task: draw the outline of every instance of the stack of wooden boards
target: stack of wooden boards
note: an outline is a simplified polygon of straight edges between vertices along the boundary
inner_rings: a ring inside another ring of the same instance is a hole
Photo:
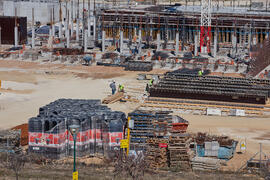
[[[124,92],[117,92],[116,94],[112,95],[110,95],[104,99],[103,99],[102,103],[105,104],[110,104],[121,100],[124,96]]]
[[[185,168],[190,168],[190,159],[193,155],[193,154],[189,147],[190,147],[190,143],[192,140],[189,134],[184,133],[182,134],[174,134],[169,137],[168,153],[169,157],[169,166],[172,167],[178,167]]]
[[[202,157],[193,157],[191,161],[193,171],[194,170],[218,170],[220,168],[221,164],[219,159],[210,158]]]
[[[149,166],[149,168],[153,169],[157,169],[162,167],[166,167],[168,166],[167,149],[168,139],[151,138],[147,140],[147,146],[146,151],[147,157],[146,155],[146,160]]]

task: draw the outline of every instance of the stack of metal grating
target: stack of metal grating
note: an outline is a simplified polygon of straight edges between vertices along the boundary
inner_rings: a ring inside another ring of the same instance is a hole
[[[120,141],[123,137],[123,131],[126,120],[124,112],[112,111],[106,106],[102,106],[100,100],[90,100],[68,99],[59,99],[39,109],[39,113],[37,117],[31,118],[29,120],[29,153],[38,153],[51,158],[59,158],[72,155],[73,151],[73,138],[69,131],[69,126],[74,124],[79,125],[79,131],[77,135],[77,152],[78,156],[100,153],[108,156],[110,151],[115,149],[119,149],[120,145]]]
[[[179,145],[178,140],[176,144],[175,141],[171,142],[171,139],[176,137],[183,136],[188,138],[190,136],[186,132],[189,123],[185,120],[178,116],[171,115],[169,111],[150,111],[136,110],[128,114],[134,122],[134,128],[131,129],[130,136],[130,151],[143,151],[146,156],[146,160],[149,166],[149,168],[156,169],[163,167],[172,166],[172,161],[178,165],[179,162],[185,161],[188,156],[187,152],[189,148],[189,142],[184,141],[181,139],[180,145],[184,144],[184,146],[178,147]],[[179,155],[176,158],[174,155],[175,153]]]
[[[230,77],[208,76],[201,76],[189,74],[182,74],[177,71],[173,71],[165,74],[164,78],[162,79],[156,84],[150,88],[150,96],[155,97],[180,98],[221,101],[236,102],[246,103],[261,104],[265,104],[269,97],[270,93],[270,81],[268,80],[257,79],[237,78]]]
[[[140,110],[136,110],[128,114],[129,118],[130,116],[133,121],[134,119],[134,127],[135,128],[131,129],[130,136],[130,146],[131,150],[145,150],[145,148],[146,140],[150,138],[167,138],[176,130],[173,128],[173,124],[177,124],[177,125],[181,124],[182,129],[183,133],[187,129],[188,125],[188,121],[187,121],[182,118],[178,116],[174,116],[170,114],[172,112],[168,111],[150,111]]]

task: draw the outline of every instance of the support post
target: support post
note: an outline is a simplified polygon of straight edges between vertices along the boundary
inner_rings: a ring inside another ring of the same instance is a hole
[[[198,56],[198,36],[197,32],[195,32],[194,41],[194,46],[195,44],[194,49],[194,56]]]
[[[214,49],[213,56],[216,57],[217,55],[217,46],[218,45],[217,38],[218,40],[217,35],[218,37],[217,27],[216,30],[214,32]]]
[[[139,31],[139,41],[138,54],[141,54],[142,38],[142,32],[140,28]]]
[[[104,30],[102,32],[102,52],[105,52],[105,38],[106,34]]]
[[[79,41],[79,18],[77,18],[76,23],[76,41]]]
[[[176,40],[175,51],[175,55],[178,56],[179,52],[179,33],[177,30],[176,35]]]
[[[15,24],[14,33],[15,38],[14,41],[15,41],[14,44],[16,48],[18,45],[18,29],[17,24]]]
[[[34,21],[34,8],[32,8],[32,48],[35,48],[35,34]]]
[[[120,29],[120,52],[122,55],[123,51],[123,31],[124,30]]]
[[[232,55],[234,58],[237,52],[237,42],[236,33],[236,29],[232,36],[232,47],[233,47],[232,51]]]
[[[87,31],[88,33],[88,37],[92,36],[91,35],[91,26],[90,17],[88,15],[88,31]]]
[[[158,32],[157,35],[157,51],[160,51],[160,32]]]
[[[87,44],[88,40],[88,34],[87,30],[85,30],[84,43],[84,52],[86,52],[87,51],[88,43]]]

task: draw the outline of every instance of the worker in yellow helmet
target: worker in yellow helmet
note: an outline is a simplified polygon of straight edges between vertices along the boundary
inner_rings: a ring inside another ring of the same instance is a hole
[[[124,92],[124,86],[121,84],[119,84],[118,91],[120,92]]]

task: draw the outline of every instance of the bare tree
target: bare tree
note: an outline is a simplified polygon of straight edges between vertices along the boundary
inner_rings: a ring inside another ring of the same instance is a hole
[[[19,178],[19,174],[22,169],[24,166],[27,160],[27,156],[23,154],[8,153],[5,153],[1,154],[1,164],[4,168],[13,170],[16,176],[16,180],[20,179]]]

